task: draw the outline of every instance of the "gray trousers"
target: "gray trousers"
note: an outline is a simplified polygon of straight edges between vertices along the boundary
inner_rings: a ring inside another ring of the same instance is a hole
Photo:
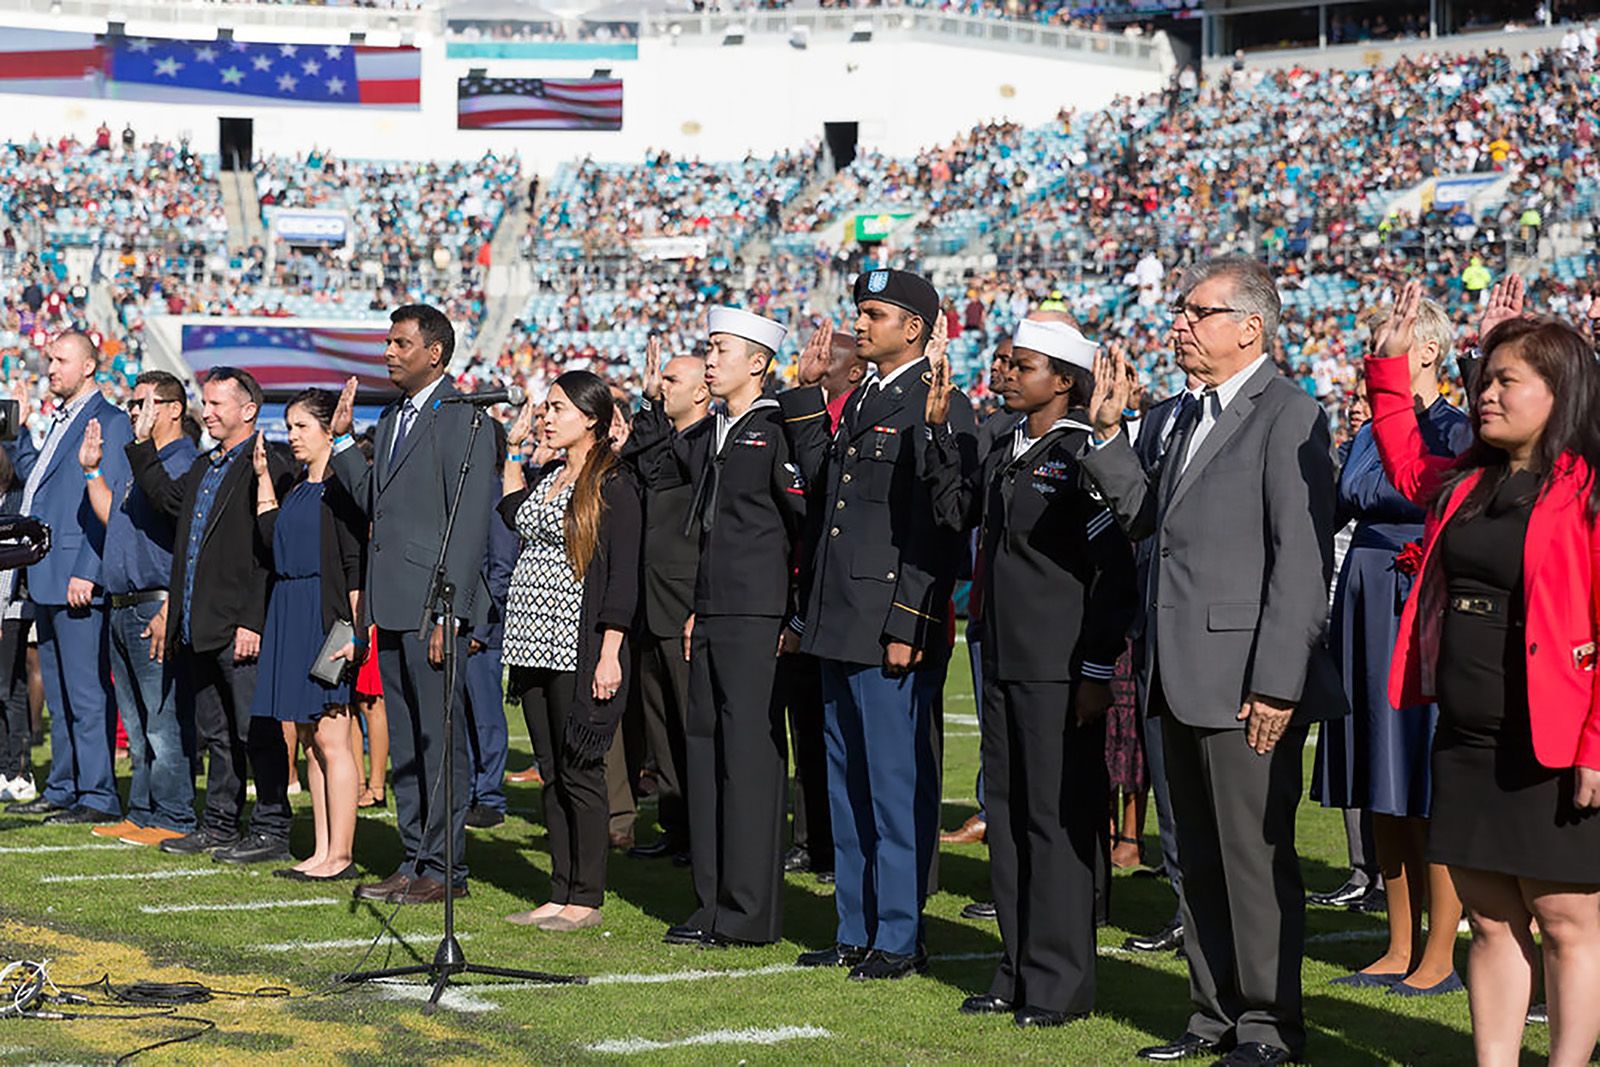
[[[1305,1044],[1301,986],[1305,933],[1304,892],[1295,844],[1295,815],[1302,793],[1302,752],[1309,728],[1292,725],[1268,756],[1260,756],[1248,747],[1244,729],[1204,729],[1181,724],[1167,711],[1158,678],[1152,686],[1151,711],[1161,715],[1167,776],[1184,876],[1182,903],[1194,1011],[1186,1028],[1208,1040],[1265,1043],[1299,1055]]]

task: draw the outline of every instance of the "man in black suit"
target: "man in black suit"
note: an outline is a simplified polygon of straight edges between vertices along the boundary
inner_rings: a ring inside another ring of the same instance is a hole
[[[800,957],[804,966],[848,966],[853,980],[895,979],[927,969],[922,914],[938,834],[939,774],[932,712],[948,666],[950,596],[963,550],[961,535],[938,525],[926,482],[927,428],[923,414],[931,377],[924,349],[943,320],[937,291],[922,277],[893,269],[861,273],[855,286],[857,351],[876,366],[876,375],[853,394],[837,434],[831,434],[820,389],[802,388],[779,396],[802,472],[814,485],[828,525],[814,553],[801,648],[822,660],[836,883],[837,944]],[[968,399],[958,391],[950,400],[950,425],[962,478],[976,478],[975,422]],[[802,356],[799,376],[806,386],[820,381],[827,364],[825,337]]]
[[[444,313],[428,305],[406,305],[392,312],[385,353],[390,379],[404,394],[384,411],[376,431],[374,461],[370,467],[350,436],[358,381],[348,380],[334,416],[334,473],[372,521],[367,604],[377,630],[377,652],[388,711],[397,821],[406,856],[396,872],[381,881],[356,887],[357,898],[407,904],[442,903],[446,892],[466,896],[465,819],[473,782],[463,709],[468,640],[462,628],[486,623],[490,598],[482,577],[488,526],[499,491],[492,431],[481,429],[470,457],[465,454],[472,420],[470,404],[448,402],[458,394],[446,372],[456,344],[453,328]],[[467,477],[444,567],[446,581],[454,587],[453,619],[433,615],[434,573],[458,475],[466,463]],[[446,640],[457,644],[453,731],[446,737],[442,715],[446,691],[443,670]],[[454,836],[455,886],[444,885],[445,833]],[[440,788],[445,759],[454,760],[454,794],[446,798]]]
[[[636,468],[643,488],[645,510],[641,634],[635,645],[639,659],[638,684],[632,690],[639,702],[648,748],[655,765],[660,836],[653,844],[628,850],[631,857],[652,858],[684,854],[689,844],[685,791],[684,719],[688,703],[689,667],[682,653],[682,630],[691,611],[699,549],[698,536],[688,530],[693,489],[690,478],[668,452],[653,445],[667,436],[684,434],[707,418],[711,401],[702,358],[682,355],[662,363],[659,338],[650,338],[640,409],[621,457]]]
[[[189,834],[160,843],[165,853],[190,854],[213,850],[215,860],[239,864],[289,859],[288,755],[279,722],[251,715],[271,567],[256,521],[256,476],[250,454],[263,392],[248,371],[214,367],[203,386],[203,421],[216,446],[198,459],[184,477],[173,481],[162,466],[152,436],[156,406],[142,408],[126,453],[135,479],[153,506],[176,519],[169,599],[149,627],[174,662],[179,716],[192,716],[200,747],[209,753],[205,806],[198,827]],[[294,478],[294,460],[275,447],[267,455],[278,497],[286,496]],[[248,772],[255,776],[256,801],[247,835],[240,835]]]

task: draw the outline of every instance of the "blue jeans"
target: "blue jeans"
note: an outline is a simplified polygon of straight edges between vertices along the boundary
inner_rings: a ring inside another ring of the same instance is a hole
[[[938,834],[939,776],[931,726],[934,701],[943,684],[944,665],[927,665],[902,678],[888,678],[881,667],[823,660],[822,675],[830,810],[835,849],[835,898],[840,943],[911,956],[923,941],[922,915],[931,860]]]
[[[484,649],[467,657],[462,665],[466,679],[464,710],[470,723],[467,739],[473,759],[473,780],[471,806],[490,808],[504,813],[508,806],[503,784],[508,750],[508,731],[504,705],[502,649],[496,647]]]
[[[109,627],[112,669],[116,698],[128,736],[131,772],[126,818],[140,826],[160,828],[186,834],[195,827],[192,730],[185,730],[178,715],[173,679],[167,665],[149,658],[149,643],[142,633],[163,605],[156,601],[110,610]]]

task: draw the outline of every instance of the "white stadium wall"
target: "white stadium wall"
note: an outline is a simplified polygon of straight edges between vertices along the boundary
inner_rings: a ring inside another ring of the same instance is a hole
[[[821,138],[824,122],[859,122],[860,146],[902,156],[945,141],[981,120],[1009,119],[1029,124],[1047,122],[1061,107],[1094,108],[1119,95],[1158,89],[1162,75],[1153,68],[1084,61],[883,35],[871,42],[814,41],[801,51],[780,35],[764,33],[732,48],[704,39],[645,38],[636,61],[446,60],[443,41],[431,34],[417,42],[424,52],[421,111],[299,107],[214,108],[209,106],[0,95],[0,138],[50,137],[67,131],[87,139],[99,122],[132,123],[140,136],[187,137],[200,153],[217,151],[219,115],[253,118],[256,151],[291,155],[321,145],[347,157],[386,159],[459,158],[517,151],[530,169],[547,173],[563,162],[591,155],[600,160],[636,161],[648,147],[711,160],[739,159],[748,153],[768,154]],[[478,67],[497,77],[588,77],[600,65],[625,81],[624,123],[621,132],[457,131],[456,80]],[[237,39],[321,44],[346,43],[349,37],[334,31],[253,28],[236,32]],[[56,17],[47,19],[0,11],[0,23],[103,33],[104,22]],[[211,38],[215,28],[177,25],[145,26],[129,21],[129,35]]]

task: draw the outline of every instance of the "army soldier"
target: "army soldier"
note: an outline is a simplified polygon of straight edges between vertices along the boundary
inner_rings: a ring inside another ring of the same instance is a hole
[[[847,966],[853,979],[897,978],[926,969],[921,913],[937,834],[939,775],[931,714],[948,665],[950,593],[963,551],[961,533],[937,523],[927,482],[929,441],[923,412],[931,375],[925,352],[943,323],[936,289],[919,276],[889,269],[862,273],[855,286],[857,348],[876,373],[851,395],[837,433],[830,435],[821,389],[802,387],[779,397],[804,475],[820,482],[813,501],[824,510],[807,599],[802,648],[822,663],[831,819],[834,834],[838,944],[800,957],[804,966]],[[966,397],[957,391],[950,398],[949,430],[960,477],[976,477],[975,420]],[[820,382],[826,367],[829,331],[823,330],[808,347],[799,367],[803,386]]]
[[[772,943],[781,937],[782,844],[786,794],[786,746],[780,704],[772,699],[780,635],[792,614],[791,559],[804,514],[805,486],[792,459],[778,403],[762,396],[771,363],[787,332],[782,325],[746,311],[719,306],[708,314],[710,341],[705,362],[705,383],[722,410],[667,443],[694,481],[689,520],[699,536],[700,555],[691,614],[683,630],[684,654],[690,664],[689,705],[685,724],[691,865],[699,908],[683,923],[667,930],[665,942],[710,947]]]
[[[975,493],[963,478],[945,416],[948,364],[936,364],[925,417],[932,428],[933,489],[942,520],[961,530],[977,524],[986,565],[979,579],[986,610],[981,619],[984,687],[982,734],[992,886],[1005,952],[988,992],[967,998],[961,1010],[968,1014],[1013,1012],[1017,1026],[1058,1026],[1092,1010],[1095,984],[1094,876],[1100,829],[1105,820],[1104,715],[1111,702],[1109,684],[1137,603],[1133,551],[1106,506],[1091,492],[1074,457],[1091,432],[1084,410],[1093,388],[1094,345],[1065,323],[1024,321],[1018,325],[1002,386],[1006,407],[1020,417],[1010,441],[997,445],[985,459]]]

